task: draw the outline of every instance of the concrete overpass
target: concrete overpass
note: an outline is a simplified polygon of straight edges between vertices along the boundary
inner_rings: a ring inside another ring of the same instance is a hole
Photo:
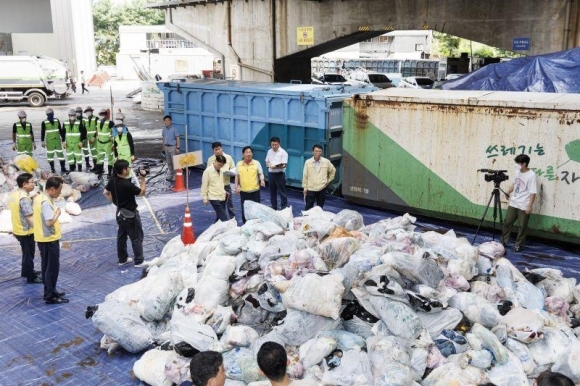
[[[580,0],[490,0],[484,1],[462,0],[235,0],[174,0],[153,4],[154,8],[166,9],[166,26],[171,30],[191,40],[196,41],[222,59],[225,76],[244,80],[288,82],[292,79],[310,80],[310,58],[395,30],[430,29],[510,50],[514,38],[526,37],[530,39],[530,49],[522,53],[532,55],[558,51],[580,45]]]

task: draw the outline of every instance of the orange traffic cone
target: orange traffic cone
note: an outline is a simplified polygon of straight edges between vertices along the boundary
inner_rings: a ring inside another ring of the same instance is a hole
[[[181,169],[177,169],[176,172],[176,177],[174,187],[171,189],[175,192],[179,192],[184,191],[186,190],[184,184],[183,174]]]
[[[182,233],[181,239],[184,245],[188,245],[193,244],[195,243],[195,239],[191,217],[189,207],[186,207],[185,212],[184,221],[184,225]]]

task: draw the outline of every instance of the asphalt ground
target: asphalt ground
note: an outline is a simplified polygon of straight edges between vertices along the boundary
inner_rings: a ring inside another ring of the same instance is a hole
[[[135,144],[136,158],[160,158],[159,153],[161,146],[161,131],[163,127],[162,118],[164,114],[160,112],[151,112],[142,110],[140,104],[134,103],[132,98],[127,98],[126,95],[140,86],[140,81],[123,81],[112,79],[101,87],[88,87],[89,93],[82,94],[77,86],[77,92],[62,100],[48,99],[43,107],[31,108],[26,102],[6,104],[0,104],[0,141],[12,140],[12,125],[18,121],[17,112],[23,109],[27,114],[27,121],[31,123],[35,137],[36,146],[40,149],[40,139],[41,123],[46,117],[45,111],[49,107],[53,109],[56,117],[62,122],[67,118],[69,110],[80,106],[84,109],[89,106],[93,107],[96,116],[101,108],[111,108],[111,94],[114,102],[113,112],[120,110],[125,116],[125,121],[132,134]],[[0,156],[4,158],[11,158],[15,156],[16,152],[4,154],[4,150]]]

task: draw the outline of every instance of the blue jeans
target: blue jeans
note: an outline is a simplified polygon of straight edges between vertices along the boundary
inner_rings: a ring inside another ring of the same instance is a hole
[[[227,221],[228,217],[226,211],[226,201],[213,200],[209,200],[209,201],[213,208],[216,213],[216,223],[217,221],[218,220],[223,221]]]

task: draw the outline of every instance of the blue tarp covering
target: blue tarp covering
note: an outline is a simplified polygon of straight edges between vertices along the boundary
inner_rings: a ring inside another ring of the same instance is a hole
[[[447,82],[440,87],[445,90],[473,90],[541,92],[556,93],[580,93],[580,48],[543,55],[518,58],[506,62],[488,65],[470,74],[464,76],[454,81]]]
[[[131,354],[121,350],[110,356],[98,347],[102,335],[85,316],[86,307],[103,302],[106,295],[120,287],[140,279],[142,271],[131,266],[117,267],[115,209],[103,199],[101,187],[84,194],[80,203],[84,212],[71,223],[63,225],[59,290],[66,292],[71,303],[59,305],[46,305],[42,298],[42,285],[26,284],[24,279],[20,278],[21,254],[17,241],[10,235],[0,235],[0,331],[0,385],[138,385],[142,383],[132,376],[132,366],[142,354]],[[183,227],[183,216],[187,198],[186,192],[172,193],[161,172],[160,165],[152,169],[149,183],[151,193],[138,201],[145,234],[144,251],[147,260],[157,257],[168,240],[180,234]],[[559,248],[559,244],[531,240],[525,252],[516,254],[510,248],[506,256],[520,268],[552,267],[561,269],[565,275],[580,278],[580,261],[577,247],[567,251]],[[211,206],[202,206],[199,190],[202,174],[196,170],[189,173],[189,202],[195,232],[197,236],[214,221],[215,215]],[[335,213],[345,208],[357,210],[363,215],[366,225],[387,217],[395,217],[397,214],[350,204],[339,198],[329,196],[324,209]],[[475,229],[418,217],[418,231],[432,230],[443,233],[452,227],[458,235],[472,240]],[[289,201],[295,216],[299,216],[304,204],[302,191],[289,190]],[[491,239],[491,233],[483,230],[476,239],[475,245]],[[262,203],[269,205],[267,189],[262,189]],[[37,251],[35,259],[36,270],[40,268],[40,257]],[[240,201],[235,195],[234,204],[239,215]]]

